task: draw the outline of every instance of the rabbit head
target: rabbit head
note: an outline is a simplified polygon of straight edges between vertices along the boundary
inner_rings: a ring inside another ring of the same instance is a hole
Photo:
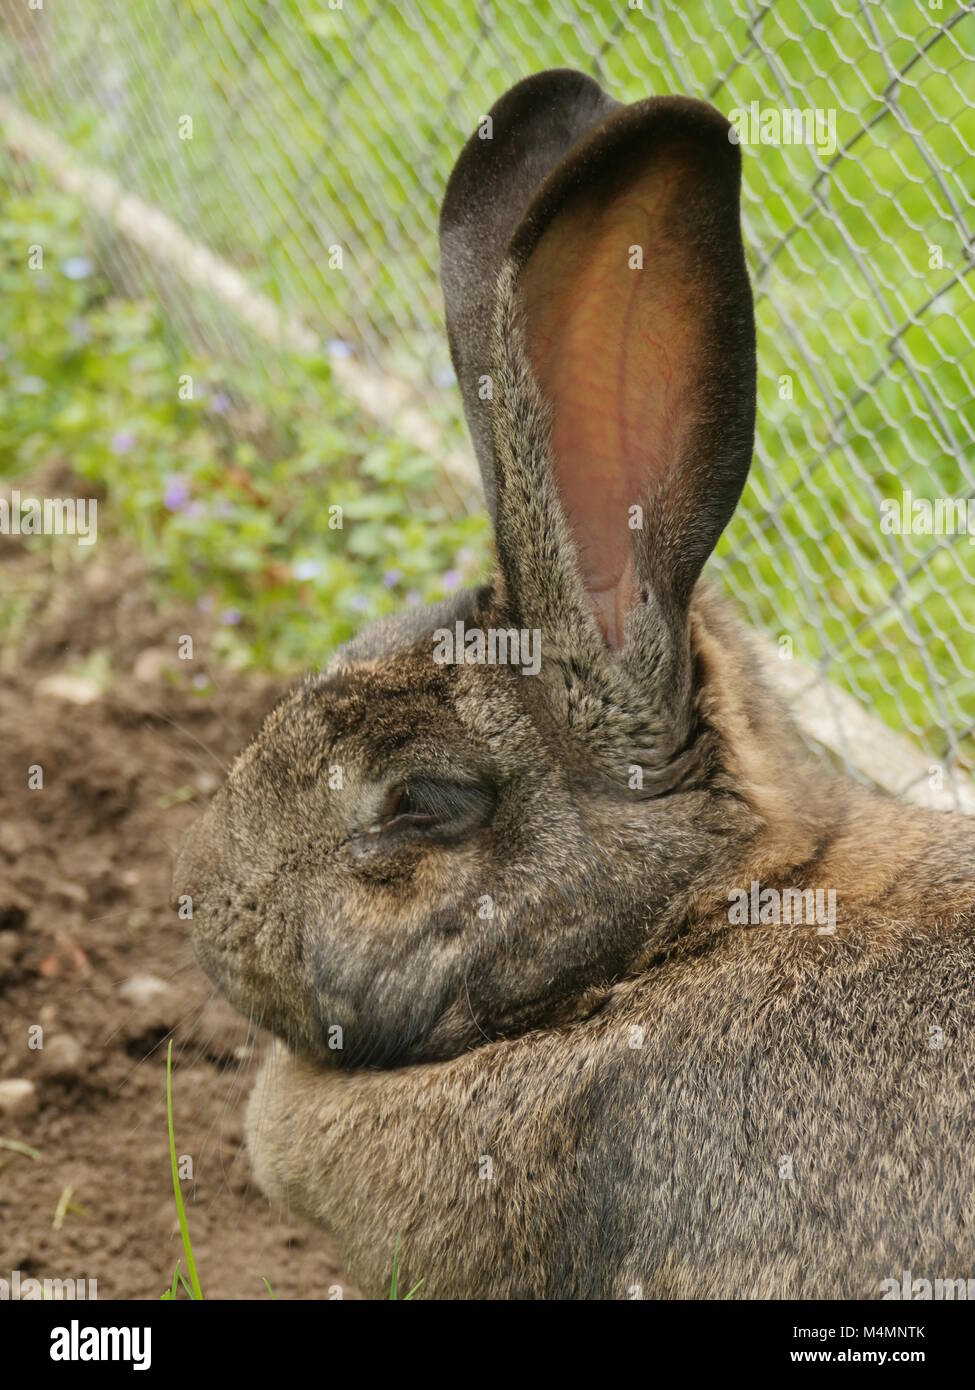
[[[367,629],[275,708],[179,851],[175,891],[192,896],[195,945],[203,965],[232,1001],[311,1056],[339,1065],[388,1065],[452,1056],[488,1040],[587,1016],[599,1007],[602,989],[666,948],[697,900],[725,882],[761,821],[741,790],[734,728],[761,720],[742,706],[726,719],[719,708],[730,684],[751,685],[745,655],[697,578],[742,494],[753,446],[756,371],[753,309],[739,226],[740,155],[723,117],[701,102],[667,96],[621,106],[584,75],[559,69],[524,80],[502,97],[464,148],[446,188],[439,230],[449,342],[496,532],[497,570],[491,585]]]

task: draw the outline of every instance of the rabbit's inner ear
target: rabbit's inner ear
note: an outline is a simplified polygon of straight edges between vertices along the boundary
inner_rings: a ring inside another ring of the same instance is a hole
[[[531,373],[551,416],[550,463],[563,514],[572,533],[580,574],[607,643],[620,648],[626,614],[645,596],[673,631],[684,630],[692,588],[741,495],[753,447],[755,408],[754,316],[739,223],[740,152],[729,140],[729,124],[710,106],[683,98],[658,97],[615,111],[577,145],[541,188],[510,243],[515,306]]]
[[[672,157],[610,197],[585,196],[560,213],[548,227],[521,274],[519,285],[529,358],[540,389],[553,410],[551,445],[559,495],[576,543],[582,577],[606,640],[616,647],[623,645],[623,620],[639,595],[631,533],[640,527],[648,495],[662,492],[681,465],[694,411],[694,379],[700,352],[701,315],[691,247],[681,241],[674,225],[675,202],[682,192],[681,163]]]

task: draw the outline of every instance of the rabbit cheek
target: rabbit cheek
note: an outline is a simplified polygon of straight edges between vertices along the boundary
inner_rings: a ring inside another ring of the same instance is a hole
[[[427,855],[429,847],[424,845],[419,838],[403,837],[400,842],[393,846],[383,842],[379,836],[365,836],[350,843],[348,850],[355,878],[364,883],[383,886],[404,885],[412,881]]]

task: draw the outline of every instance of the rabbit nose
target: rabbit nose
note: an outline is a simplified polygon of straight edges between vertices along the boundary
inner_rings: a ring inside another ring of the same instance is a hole
[[[175,909],[179,907],[179,901],[189,889],[189,885],[196,877],[192,867],[193,836],[196,829],[195,820],[182,834],[175,855],[170,896],[170,906]]]
[[[170,906],[175,909],[179,908],[181,900],[188,895],[192,896],[199,879],[196,851],[199,825],[195,820],[184,832],[178,846],[174,862],[170,901]]]
[[[174,863],[171,895],[173,908],[179,908],[181,898],[201,896],[207,885],[220,875],[222,858],[218,836],[215,832],[218,824],[218,795],[204,813],[189,825],[183,834],[177,849]]]

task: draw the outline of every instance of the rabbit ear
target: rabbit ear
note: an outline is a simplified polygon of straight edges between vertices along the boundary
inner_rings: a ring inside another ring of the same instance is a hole
[[[481,473],[489,512],[495,517],[496,497],[490,404],[482,385],[491,375],[490,331],[495,312],[497,279],[508,244],[544,179],[555,169],[572,146],[619,105],[585,74],[558,68],[521,81],[498,100],[465,145],[448,181],[440,215],[441,280],[450,348]]]
[[[500,278],[495,348],[501,391],[494,408],[497,484],[503,503],[497,525],[502,561],[523,608],[538,608],[530,591],[542,575],[541,553],[565,565],[564,547],[536,516],[533,538],[517,518],[553,481],[579,576],[603,636],[611,647],[623,647],[625,617],[640,603],[654,606],[673,633],[686,625],[691,589],[742,493],[753,449],[756,383],[754,314],[739,225],[740,153],[723,116],[706,104],[681,98],[655,98],[615,110],[570,150],[540,188],[513,236]],[[526,401],[535,387],[547,414],[548,440],[531,439],[537,412]],[[538,476],[538,454],[545,456],[549,483]],[[519,380],[526,361],[531,383]]]

